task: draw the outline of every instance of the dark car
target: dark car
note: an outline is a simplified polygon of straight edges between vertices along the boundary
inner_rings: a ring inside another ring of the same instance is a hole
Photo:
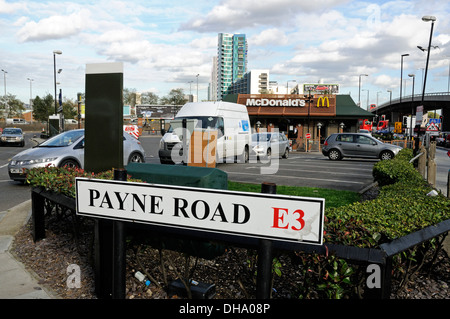
[[[339,160],[345,157],[372,158],[378,158],[383,160],[392,159],[401,149],[401,147],[395,145],[384,143],[367,134],[353,133],[337,133],[329,136],[326,140],[322,149],[323,155],[329,157],[330,160]]]
[[[22,147],[25,145],[25,142],[22,129],[18,128],[5,128],[1,134],[0,137],[0,145],[5,145],[14,144],[18,145]]]

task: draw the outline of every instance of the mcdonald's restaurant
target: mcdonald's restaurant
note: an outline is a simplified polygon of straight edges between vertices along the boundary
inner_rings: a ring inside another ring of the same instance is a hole
[[[232,102],[246,105],[250,119],[252,132],[280,130],[289,138],[293,150],[302,151],[319,150],[319,143],[323,144],[326,138],[331,134],[339,132],[357,132],[359,128],[359,121],[366,119],[372,122],[373,114],[357,106],[350,95],[332,94],[325,95],[321,94],[310,95],[296,94],[230,94],[225,97],[224,101]]]

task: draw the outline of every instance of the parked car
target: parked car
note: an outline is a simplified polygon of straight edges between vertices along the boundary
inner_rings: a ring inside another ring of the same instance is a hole
[[[22,147],[26,144],[25,143],[23,132],[22,129],[18,128],[6,128],[1,132],[0,141],[0,145],[15,144],[16,144]]]
[[[10,179],[17,181],[23,181],[27,178],[24,173],[24,169],[49,166],[64,167],[64,166],[73,167],[84,168],[84,128],[77,130],[72,130],[61,133],[34,147],[21,152],[14,156],[8,164],[8,170]],[[144,162],[145,152],[139,141],[128,134],[124,132],[123,137],[124,143],[123,148],[124,166],[131,162]]]
[[[372,158],[378,158],[384,160],[391,159],[396,155],[397,155],[401,147],[395,145],[384,143],[366,134],[354,133],[337,133],[329,136],[325,141],[322,150],[323,155],[329,157],[330,160],[339,160],[345,157]]]
[[[259,157],[263,156],[269,158],[274,155],[282,156],[284,158],[288,158],[290,146],[289,141],[284,134],[277,132],[266,132],[262,133],[256,133],[252,134],[252,153],[251,155]]]
[[[448,137],[450,136],[450,132],[444,131],[445,132],[440,132],[438,136],[436,138],[437,146],[446,146],[446,142]]]

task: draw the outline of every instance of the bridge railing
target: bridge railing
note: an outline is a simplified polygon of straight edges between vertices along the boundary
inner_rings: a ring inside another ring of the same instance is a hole
[[[424,97],[425,97],[425,100],[449,100],[450,102],[450,92],[436,92],[432,93],[426,93]],[[421,93],[419,94],[418,94],[402,96],[402,102],[420,101],[422,97],[422,93]],[[400,102],[400,98],[396,98],[384,103],[377,106],[375,109],[379,109],[388,106],[392,104],[395,104]]]

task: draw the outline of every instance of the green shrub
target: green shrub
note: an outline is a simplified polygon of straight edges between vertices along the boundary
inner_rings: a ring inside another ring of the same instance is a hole
[[[398,182],[404,182],[406,181],[412,185],[419,185],[424,183],[423,179],[419,172],[415,169],[413,165],[408,162],[412,159],[412,150],[408,149],[402,149],[392,160],[388,160],[380,161],[375,164],[373,168],[373,173],[374,181],[378,183],[379,186],[389,185]]]

